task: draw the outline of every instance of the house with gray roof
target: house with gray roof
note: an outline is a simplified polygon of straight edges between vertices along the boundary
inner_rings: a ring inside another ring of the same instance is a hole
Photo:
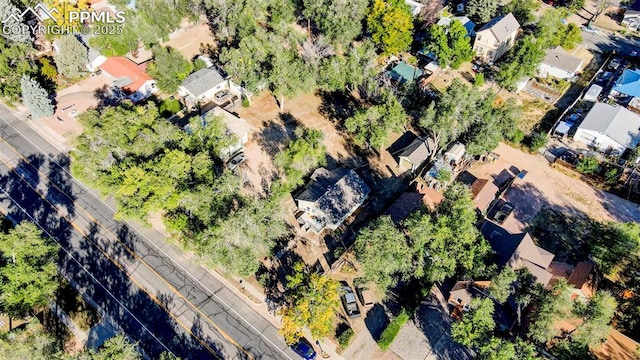
[[[507,14],[497,17],[493,19],[476,32],[476,37],[474,41],[473,48],[478,58],[487,63],[496,61],[510,49],[513,47],[520,25],[511,12]]]
[[[218,71],[211,67],[207,67],[194,72],[184,79],[178,90],[179,95],[184,98],[185,104],[189,107],[208,102],[221,94],[226,96],[230,93],[240,96],[240,88],[227,79]]]
[[[416,170],[428,159],[431,152],[428,145],[427,140],[423,138],[417,138],[399,153],[398,158],[398,167],[404,169],[408,169],[412,171]]]
[[[574,140],[596,148],[602,151],[613,150],[621,154],[627,149],[634,149],[638,144],[640,140],[640,115],[637,114],[619,105],[611,105],[604,103],[596,103],[579,126],[574,136]]]
[[[540,77],[546,77],[550,76],[555,78],[568,80],[574,77],[582,68],[583,60],[574,56],[570,55],[559,46],[555,48],[547,50],[545,57],[538,67],[538,73]]]
[[[335,230],[362,205],[369,195],[370,189],[353,169],[341,168],[330,170],[323,168],[318,168],[312,175],[310,181],[303,189],[293,196],[298,208],[297,219],[302,229],[320,234],[325,229]]]
[[[482,226],[480,231],[490,244],[492,248],[496,265],[501,266],[508,266],[514,269],[526,267],[535,278],[537,282],[545,286],[549,283],[553,276],[551,272],[547,270],[555,255],[552,253],[535,245],[531,236],[527,233],[512,234],[500,226],[488,220]]]

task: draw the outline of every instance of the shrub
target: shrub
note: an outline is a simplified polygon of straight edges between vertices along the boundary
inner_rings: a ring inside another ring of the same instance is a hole
[[[606,172],[604,176],[605,180],[607,184],[613,185],[617,183],[620,175],[618,169],[616,168],[612,168]]]
[[[341,348],[346,349],[351,341],[354,335],[354,333],[353,329],[349,327],[350,328],[347,328],[339,335],[337,339],[339,344]]]
[[[250,105],[250,103],[248,99],[244,97],[242,99],[242,103],[241,103],[243,107],[249,107]]]
[[[547,141],[547,137],[546,133],[540,132],[534,132],[531,137],[530,146],[531,151],[534,152],[546,145]]]
[[[593,174],[598,172],[600,165],[598,160],[592,157],[583,157],[583,158],[579,160],[576,166],[576,170],[584,174]]]
[[[159,110],[163,117],[169,117],[177,113],[181,110],[181,105],[179,101],[175,99],[168,98],[163,101],[162,102],[159,107]]]
[[[524,139],[525,135],[523,131],[519,129],[516,129],[508,140],[515,144],[520,144]]]
[[[484,73],[479,73],[475,76],[474,81],[474,86],[479,87],[483,86],[485,82],[485,80]]]
[[[392,320],[383,332],[380,338],[377,343],[382,350],[387,350],[390,345],[393,341],[404,324],[409,320],[410,314],[404,310],[396,317]]]

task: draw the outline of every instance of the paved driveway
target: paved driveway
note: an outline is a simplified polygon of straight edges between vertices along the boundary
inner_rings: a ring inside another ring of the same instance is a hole
[[[446,311],[445,312],[440,303],[433,294],[421,306],[413,317],[400,331],[398,335],[390,347],[392,351],[404,360],[448,359],[457,360],[473,359],[473,355],[472,351],[456,343],[452,340],[450,332],[452,320]]]

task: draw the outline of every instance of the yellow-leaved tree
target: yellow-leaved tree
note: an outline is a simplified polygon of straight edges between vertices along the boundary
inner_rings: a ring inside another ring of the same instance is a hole
[[[280,331],[288,344],[295,343],[303,334],[303,328],[308,328],[315,339],[326,337],[334,331],[334,323],[333,318],[339,306],[338,282],[320,274],[309,272],[304,263],[300,262],[294,265],[294,274],[287,277],[287,303],[281,311],[282,321]]]

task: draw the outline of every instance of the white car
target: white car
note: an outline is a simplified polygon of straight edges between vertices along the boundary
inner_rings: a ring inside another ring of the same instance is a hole
[[[596,28],[589,25],[590,26],[584,26],[583,25],[582,30],[588,33],[595,34],[599,33],[599,32]]]

